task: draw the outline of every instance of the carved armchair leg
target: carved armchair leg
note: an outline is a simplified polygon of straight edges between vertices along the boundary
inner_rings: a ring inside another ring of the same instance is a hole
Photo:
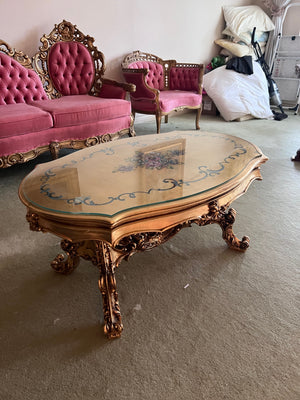
[[[61,240],[61,246],[62,250],[64,250],[67,255],[67,259],[64,254],[58,254],[55,258],[51,263],[51,266],[56,272],[61,273],[66,275],[72,273],[78,265],[80,258],[78,254],[78,249],[82,244],[81,242],[75,243],[68,240]]]
[[[157,132],[159,135],[160,131],[161,119],[161,115],[160,113],[156,113],[156,120]]]
[[[164,117],[165,120],[165,123],[168,123],[168,115],[165,115],[165,119]]]
[[[96,257],[93,263],[97,265],[100,271],[99,286],[102,296],[103,301],[104,323],[104,332],[109,339],[120,337],[123,329],[117,291],[116,287],[115,270],[117,266],[114,260],[114,256],[112,248],[106,242],[95,242],[96,248]]]
[[[202,107],[198,109],[197,108],[196,119],[196,130],[200,130],[200,119],[202,112]]]

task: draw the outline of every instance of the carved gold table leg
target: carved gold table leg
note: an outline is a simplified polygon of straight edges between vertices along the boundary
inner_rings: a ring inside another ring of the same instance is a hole
[[[232,230],[232,226],[235,220],[236,211],[231,208],[226,213],[226,208],[222,206],[220,207],[217,201],[213,201],[209,203],[209,212],[196,219],[188,220],[182,227],[190,226],[194,223],[200,226],[203,226],[216,223],[221,227],[222,231],[222,236],[230,248],[240,251],[245,251],[249,246],[250,241],[249,237],[245,236],[240,240],[236,237]]]
[[[118,260],[122,258],[119,252],[114,250],[107,243],[100,241],[90,241],[74,242],[67,240],[61,240],[61,246],[67,255],[60,254],[55,258],[51,264],[55,271],[64,274],[70,274],[77,266],[81,257],[91,262],[98,267],[100,273],[99,284],[99,288],[102,294],[104,318],[104,333],[109,338],[115,338],[120,337],[123,329],[117,291],[116,287],[115,270],[117,266]]]
[[[224,207],[218,207],[217,202],[211,202],[209,205],[209,212],[208,216],[212,217],[211,223],[215,223],[219,224],[222,230],[222,236],[230,248],[240,251],[245,251],[249,246],[250,241],[249,237],[245,236],[240,241],[233,232],[232,226],[235,221],[236,210],[230,208],[227,213]]]
[[[104,323],[104,332],[108,338],[115,338],[120,337],[123,329],[121,318],[120,308],[118,298],[118,294],[116,289],[115,268],[117,267],[114,255],[114,251],[112,249],[107,243],[98,241],[100,242],[94,242],[95,246],[95,258],[92,260],[94,264],[98,266],[100,273],[99,284],[99,288],[101,292],[103,301]]]
[[[64,274],[69,274],[74,271],[78,264],[80,259],[80,257],[77,252],[78,252],[78,249],[82,242],[74,243],[68,240],[62,240],[61,243],[61,248],[66,252],[67,256],[67,259],[64,254],[58,254],[55,258],[51,263],[51,266],[56,272]]]

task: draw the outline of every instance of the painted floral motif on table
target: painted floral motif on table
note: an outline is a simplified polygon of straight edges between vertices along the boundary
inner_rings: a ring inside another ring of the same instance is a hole
[[[172,169],[176,166],[183,164],[183,163],[179,158],[184,155],[184,149],[181,150],[152,151],[145,153],[141,151],[136,151],[133,157],[126,159],[128,164],[117,167],[113,172],[129,172],[134,170],[138,168],[143,168],[153,170]]]

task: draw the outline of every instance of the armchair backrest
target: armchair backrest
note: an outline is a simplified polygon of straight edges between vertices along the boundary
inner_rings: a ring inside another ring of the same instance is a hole
[[[33,58],[33,66],[42,81],[44,87],[50,98],[55,98],[68,95],[83,94],[98,94],[102,86],[102,77],[105,70],[104,55],[93,45],[94,39],[78,30],[76,26],[67,21],[63,20],[60,24],[56,25],[49,35],[43,35],[40,40],[42,44],[39,51]]]
[[[179,64],[170,68],[169,77],[169,89],[172,90],[199,91],[199,86],[200,72],[199,67],[192,64],[190,66],[185,64],[183,67]]]
[[[152,88],[163,90],[178,90],[193,91],[200,93],[202,89],[202,78],[204,69],[202,64],[187,64],[179,63],[175,60],[164,60],[152,54],[139,51],[135,51],[125,57],[122,63],[123,72],[127,69],[144,69],[149,71],[145,77],[146,84]]]
[[[128,68],[133,69],[146,69],[149,71],[145,78],[147,85],[148,85],[152,88],[158,89],[159,90],[163,90],[164,88],[164,71],[163,67],[160,63],[143,60],[139,61],[133,62],[128,65]]]
[[[40,80],[38,76],[31,68],[31,61],[29,57],[13,49],[6,43],[0,40],[0,105],[3,105],[19,103],[29,103],[36,100],[44,100],[48,98]]]

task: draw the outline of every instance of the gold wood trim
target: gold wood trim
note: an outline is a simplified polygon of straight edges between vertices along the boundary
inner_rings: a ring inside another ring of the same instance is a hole
[[[131,136],[129,137],[135,136],[135,132],[133,128],[133,116],[131,116],[131,125],[129,129],[127,128],[123,130],[113,133],[109,133],[97,136],[90,137],[85,139],[77,140],[67,140],[59,142],[53,142],[48,145],[41,146],[27,152],[21,153],[15,153],[5,156],[0,157],[0,168],[7,168],[12,166],[18,164],[24,163],[30,160],[34,159],[40,155],[45,152],[50,151],[53,159],[57,159],[59,154],[59,150],[64,149],[73,149],[77,150],[93,146],[97,144],[119,139],[126,135]]]
[[[30,160],[34,159],[44,152],[49,151],[49,145],[45,145],[23,153],[15,153],[8,155],[0,157],[0,168],[7,168],[12,166],[16,164],[19,164],[24,163]]]
[[[14,59],[18,62],[23,66],[29,69],[33,69],[32,61],[30,57],[23,52],[17,50],[13,48],[8,44],[4,41],[0,39],[0,51],[6,54]]]

